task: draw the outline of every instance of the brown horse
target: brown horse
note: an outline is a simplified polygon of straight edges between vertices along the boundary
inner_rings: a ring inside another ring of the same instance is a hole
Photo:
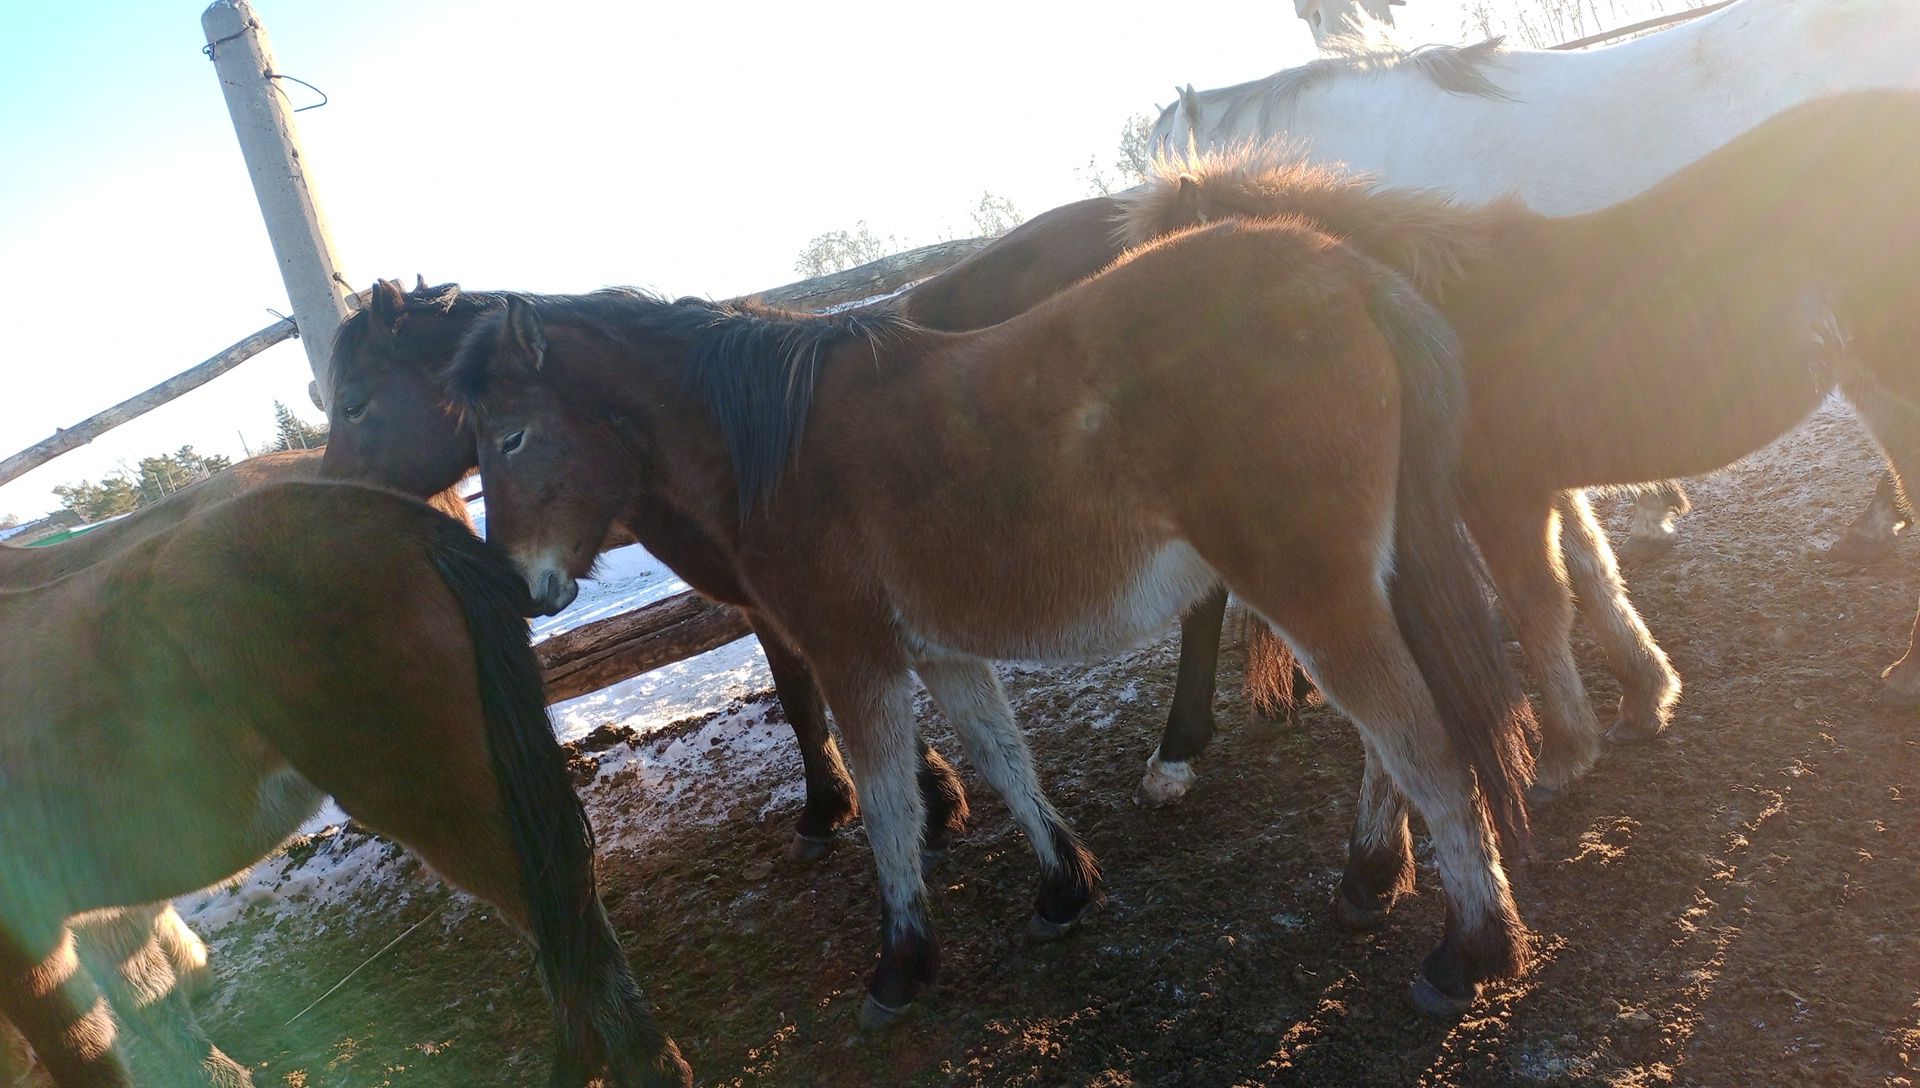
[[[1457,1013],[1485,981],[1521,970],[1525,944],[1495,846],[1495,828],[1511,850],[1524,834],[1526,704],[1508,667],[1454,504],[1454,449],[1464,403],[1451,334],[1401,278],[1327,236],[1293,227],[1223,224],[1152,246],[1021,316],[974,334],[931,333],[888,313],[817,318],[617,290],[570,298],[512,299],[469,332],[449,380],[475,427],[490,506],[489,531],[518,561],[543,612],[565,606],[609,522],[666,508],[723,548],[753,606],[814,669],[848,744],[882,885],[882,953],[862,1014],[869,1024],[889,1021],[938,970],[920,870],[921,797],[911,784],[915,733],[910,676],[917,673],[958,733],[971,762],[1012,808],[1043,868],[1031,931],[1045,937],[1065,932],[1095,895],[1096,863],[1047,800],[988,658],[1104,654],[1153,633],[1220,580],[1286,633],[1329,698],[1354,720],[1395,788],[1411,792],[1432,830],[1449,904],[1447,934],[1413,985],[1423,1010]],[[1405,882],[1397,841],[1383,870],[1362,850],[1342,891],[1356,911],[1377,911]]]
[[[274,848],[330,793],[358,820],[405,843],[445,877],[493,904],[531,940],[557,1019],[555,1085],[584,1085],[595,1075],[621,1085],[682,1085],[691,1080],[673,1045],[655,1026],[596,898],[590,832],[555,743],[522,619],[526,591],[502,558],[454,521],[392,493],[345,484],[289,483],[258,489],[208,509],[46,585],[0,591],[0,623],[12,648],[0,670],[0,1011],[29,1039],[61,1088],[130,1084],[114,1043],[113,1010],[182,1084],[246,1083],[219,1075],[218,1053],[177,1009],[112,991],[124,979],[141,995],[165,992],[166,957],[143,951],[138,973],[82,971],[67,920],[88,911],[159,901],[224,879]]]
[[[1205,170],[1161,181],[1134,209],[1136,236],[1226,216],[1275,216],[1308,222],[1416,275],[1462,336],[1472,405],[1462,466],[1466,514],[1543,687],[1541,781],[1559,787],[1584,771],[1596,755],[1599,730],[1568,649],[1569,581],[1623,684],[1622,716],[1614,734],[1629,739],[1658,733],[1679,690],[1676,676],[1634,612],[1611,564],[1559,563],[1550,526],[1598,535],[1583,501],[1562,490],[1706,472],[1746,455],[1793,427],[1835,389],[1847,395],[1903,480],[1920,471],[1920,304],[1920,251],[1911,181],[1920,174],[1920,95],[1886,92],[1837,96],[1787,111],[1633,200],[1582,217],[1544,218],[1509,203],[1465,210],[1429,192],[1379,190],[1367,181],[1302,168]],[[1895,697],[1920,698],[1920,663],[1913,648],[1883,673]]]

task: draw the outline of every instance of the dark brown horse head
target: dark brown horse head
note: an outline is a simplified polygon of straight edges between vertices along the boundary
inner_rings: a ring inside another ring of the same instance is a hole
[[[473,440],[444,398],[438,376],[472,322],[498,302],[496,296],[462,292],[456,284],[429,287],[423,281],[409,294],[396,281],[382,280],[375,285],[369,307],[348,317],[337,332],[332,352],[329,441],[323,471],[331,477],[374,481],[413,495],[426,496],[444,490],[472,470],[476,462]]]
[[[508,295],[503,306],[477,323],[456,356],[446,382],[470,429],[486,488],[488,539],[504,546],[526,580],[537,615],[558,613],[577,596],[577,579],[588,574],[613,524],[640,492],[644,431],[613,411],[584,409],[562,394],[581,396],[584,387],[551,380],[567,355],[565,344],[553,345],[532,301]]]

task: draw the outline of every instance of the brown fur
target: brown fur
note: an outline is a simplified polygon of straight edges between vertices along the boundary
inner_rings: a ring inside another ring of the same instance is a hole
[[[1433,297],[1462,337],[1473,402],[1462,469],[1470,519],[1526,648],[1545,678],[1543,778],[1561,786],[1594,758],[1595,727],[1564,641],[1572,609],[1553,539],[1555,493],[1565,488],[1627,484],[1712,470],[1750,452],[1792,427],[1836,387],[1852,400],[1902,476],[1920,472],[1919,264],[1913,179],[1920,176],[1920,96],[1898,91],[1837,96],[1790,110],[1634,199],[1581,217],[1545,218],[1510,204],[1462,209],[1433,194],[1378,190],[1364,179],[1332,180],[1289,168],[1254,182],[1223,170],[1219,207],[1240,214],[1304,218],[1388,262],[1416,268],[1435,237],[1449,239],[1456,268],[1427,280]],[[1624,664],[1621,730],[1632,736],[1659,731],[1678,692],[1678,681],[1620,592],[1598,626],[1611,658]],[[1214,215],[1210,171],[1199,171],[1184,196],[1178,179],[1165,180],[1140,204],[1139,230],[1177,223],[1179,206]],[[1920,697],[1920,667],[1913,650],[1887,671],[1897,694]],[[1611,557],[1580,565],[1596,582],[1580,603],[1614,595]]]
[[[443,516],[388,491],[303,481],[255,489],[146,536],[53,583],[0,592],[0,621],[17,651],[0,660],[0,775],[9,785],[0,794],[0,1010],[24,1031],[63,1085],[123,1084],[113,1052],[78,1049],[58,1025],[92,1004],[85,971],[51,991],[30,981],[66,939],[66,919],[98,907],[163,900],[224,879],[258,859],[328,792],[356,819],[403,842],[449,880],[497,906],[512,924],[537,938],[537,956],[560,1018],[563,1084],[580,1085],[604,1062],[616,1084],[685,1084],[684,1066],[646,1014],[594,898],[590,837],[542,708],[537,669],[512,606],[525,592],[486,546]],[[139,1032],[171,1032],[183,1022],[115,1002],[115,1010]]]
[[[1148,632],[1161,614],[1111,611],[1128,593],[1155,593],[1153,609],[1177,607],[1209,586],[1208,568],[1306,650],[1331,699],[1342,702],[1426,811],[1462,912],[1427,977],[1454,987],[1518,970],[1525,954],[1482,809],[1518,838],[1525,715],[1450,506],[1455,367],[1450,338],[1398,278],[1323,235],[1291,227],[1218,225],[1153,245],[1022,315],[976,334],[939,334],[893,323],[862,328],[619,293],[514,303],[470,332],[451,382],[476,421],[492,533],[512,550],[545,608],[567,599],[604,526],[643,503],[672,510],[724,550],[752,602],[813,666],[849,744],[882,877],[887,933],[870,997],[888,1015],[936,963],[910,839],[919,812],[901,786],[911,728],[903,677],[918,670],[987,777],[1009,800],[1043,861],[1043,905],[1088,877],[1037,783],[996,683],[970,657],[1092,651]],[[779,412],[796,448],[761,450],[743,467],[730,428],[777,429],[740,411]],[[1177,547],[1191,547],[1205,563],[1180,575],[1156,573]],[[1390,605],[1381,579],[1390,549],[1397,571]],[[726,359],[733,344],[790,346]],[[787,391],[729,403],[733,388]],[[719,385],[709,375],[727,364],[743,371]],[[769,482],[767,464],[791,466]]]

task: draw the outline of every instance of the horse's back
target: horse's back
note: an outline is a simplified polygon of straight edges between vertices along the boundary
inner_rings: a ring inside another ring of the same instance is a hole
[[[1411,64],[1327,77],[1302,88],[1290,104],[1239,110],[1228,125],[1216,106],[1202,120],[1201,148],[1282,137],[1302,143],[1311,158],[1377,174],[1390,185],[1446,189],[1475,203],[1512,195],[1543,214],[1566,215],[1594,210],[1635,195],[1785,109],[1825,95],[1876,88],[1920,88],[1920,71],[1911,62],[1910,42],[1920,39],[1920,6],[1904,0],[1744,0],[1739,4],[1655,35],[1587,52],[1508,50],[1493,55],[1484,73],[1501,95],[1449,92]]]

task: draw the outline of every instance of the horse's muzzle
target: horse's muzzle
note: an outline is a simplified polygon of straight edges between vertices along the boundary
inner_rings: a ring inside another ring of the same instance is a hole
[[[549,569],[540,574],[530,585],[535,612],[539,615],[554,615],[567,607],[578,596],[578,585],[575,579],[557,570]]]

